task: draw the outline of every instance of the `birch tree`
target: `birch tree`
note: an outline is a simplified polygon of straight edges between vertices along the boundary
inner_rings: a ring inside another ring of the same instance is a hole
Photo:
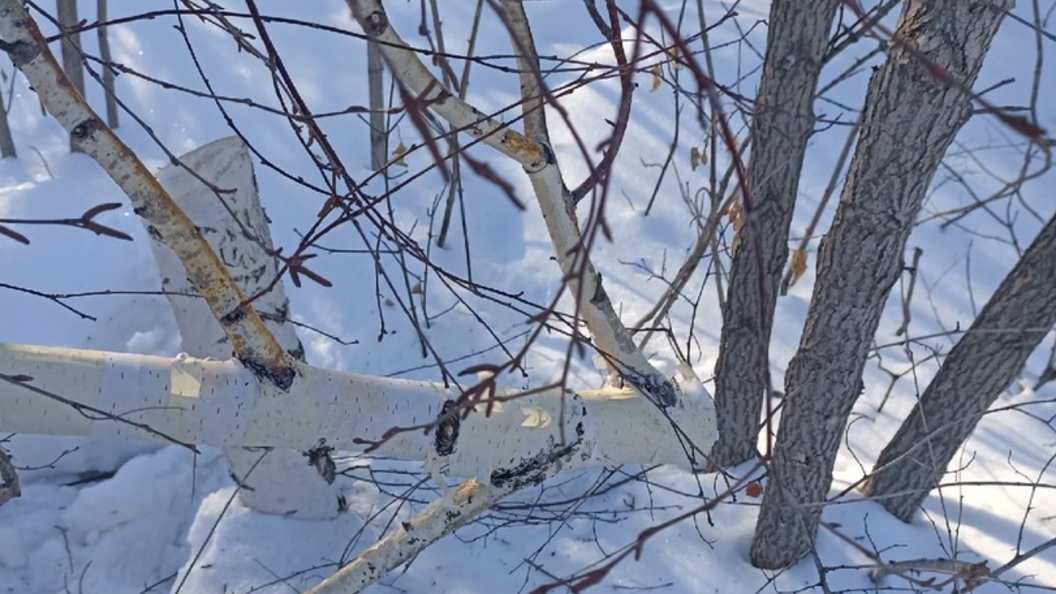
[[[259,295],[251,304],[262,317],[266,328],[291,358],[304,362],[304,348],[288,321],[289,305],[282,283],[268,287],[278,270],[267,220],[260,203],[248,149],[238,137],[229,137],[206,145],[181,157],[178,164],[170,165],[158,172],[157,179],[180,208],[196,225],[209,246],[225,264],[228,273],[245,295]],[[239,494],[243,503],[257,511],[304,519],[326,519],[335,517],[342,509],[340,494],[334,486],[332,473],[324,476],[298,451],[230,447],[225,450],[230,472],[241,487]],[[176,316],[184,352],[198,357],[227,358],[232,354],[229,341],[203,301],[186,297],[195,293],[180,260],[164,242],[155,239],[150,243],[162,277],[162,287]],[[322,468],[331,463],[326,452],[316,449]]]
[[[841,5],[852,13],[857,3],[829,0],[772,2],[765,57],[747,138],[738,147],[711,68],[698,65],[662,10],[646,0],[631,27],[646,39],[648,16],[672,42],[656,52],[692,75],[696,88],[675,93],[691,97],[700,122],[711,122],[713,181],[719,150],[714,139],[724,135],[735,191],[716,191],[691,257],[682,268],[664,315],[709,248],[720,263],[718,220],[735,204],[743,214],[722,314],[716,384],[718,414],[703,383],[682,357],[663,366],[637,346],[594,261],[592,250],[610,234],[601,199],[588,209],[582,194],[604,183],[630,116],[630,97],[622,97],[605,156],[582,184],[567,186],[568,160],[554,148],[552,119],[566,115],[546,77],[522,1],[498,0],[488,3],[509,39],[520,89],[514,110],[492,117],[466,99],[466,79],[457,84],[441,54],[430,66],[394,26],[379,0],[346,0],[370,50],[371,171],[385,170],[380,61],[396,85],[403,115],[420,134],[438,169],[454,157],[506,192],[509,184],[463,149],[478,144],[522,167],[553,247],[553,271],[573,313],[559,315],[555,304],[530,319],[536,338],[550,317],[564,320],[570,350],[597,353],[606,378],[600,390],[557,382],[524,390],[504,389],[497,376],[516,368],[522,355],[476,369],[476,382],[414,381],[337,371],[307,364],[292,327],[281,278],[318,277],[302,266],[311,253],[282,253],[272,245],[244,146],[235,140],[201,148],[155,176],[70,85],[21,1],[0,0],[0,40],[50,113],[125,192],[152,238],[167,291],[199,294],[201,298],[171,297],[186,353],[174,358],[0,343],[0,431],[64,435],[117,436],[193,448],[204,445],[226,447],[247,504],[260,511],[325,519],[340,510],[336,493],[304,459],[327,462],[329,450],[418,462],[444,493],[311,590],[314,594],[360,591],[510,495],[554,476],[601,465],[662,464],[719,471],[755,456],[762,403],[770,400],[768,355],[780,275],[788,256],[788,235],[809,141],[818,123],[813,110],[823,63],[837,50],[831,28]],[[887,37],[886,60],[869,81],[857,145],[832,227],[821,244],[817,278],[800,347],[788,368],[776,447],[767,448],[765,495],[749,556],[759,568],[782,568],[811,551],[847,417],[862,387],[862,369],[892,285],[901,273],[906,240],[946,149],[972,113],[971,87],[1010,0],[992,3],[906,0],[896,31]],[[1051,295],[1054,225],[1051,220],[963,339],[879,462],[865,493],[882,498],[894,515],[908,520],[986,408],[1016,373],[1056,316]],[[348,227],[367,219],[381,238],[402,233],[375,213],[379,198],[364,196],[281,60],[254,0],[246,0],[247,14],[212,10],[210,20],[266,65],[298,138],[329,182],[318,223],[331,214]],[[609,74],[630,94],[642,49],[621,37],[629,17],[610,1],[604,15],[587,3],[618,63]],[[877,10],[844,35],[854,39],[873,31],[884,11]],[[17,495],[18,484],[5,479],[4,497]],[[984,340],[996,330],[1005,334],[998,342]],[[738,167],[748,149],[748,168]]]
[[[175,359],[17,345],[0,347],[2,427],[5,431],[75,435],[114,435],[181,444],[270,447],[307,451],[323,439],[330,447],[425,462],[436,474],[442,461],[449,475],[469,478],[452,499],[441,500],[415,523],[416,536],[409,540],[396,534],[369,551],[369,576],[337,578],[365,586],[413,555],[413,551],[454,530],[503,496],[554,475],[599,464],[658,463],[693,464],[715,441],[714,414],[709,395],[687,366],[677,380],[660,374],[634,345],[606,295],[577,226],[574,207],[548,142],[539,72],[528,23],[519,2],[503,3],[522,72],[526,133],[521,134],[449,95],[389,26],[386,15],[375,1],[350,4],[365,31],[378,42],[393,74],[434,111],[525,166],[547,221],[558,259],[579,312],[612,373],[613,385],[598,392],[569,393],[561,386],[522,396],[502,393],[486,377],[483,401],[439,383],[401,381],[332,372],[307,366],[286,353],[195,226],[167,191],[71,87],[20,1],[0,3],[0,34],[10,55],[40,95],[45,106],[86,153],[98,162],[125,190],[152,237],[172,250],[226,335],[236,358],[224,361],[181,356]],[[186,323],[201,323],[202,314],[190,314]]]

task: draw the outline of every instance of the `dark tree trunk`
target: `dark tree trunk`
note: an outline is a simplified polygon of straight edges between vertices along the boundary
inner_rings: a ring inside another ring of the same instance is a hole
[[[720,468],[746,461],[755,455],[761,407],[768,387],[768,349],[779,280],[788,255],[787,239],[805,150],[815,122],[812,106],[823,55],[839,0],[777,0],[771,6],[764,67],[751,128],[752,144],[746,183],[751,204],[745,203],[747,217],[732,264],[716,371],[716,407],[720,437],[711,454],[711,468]]]
[[[108,27],[103,26],[98,28],[97,33],[100,54],[100,58],[103,62],[102,71],[102,85],[104,90],[107,124],[112,129],[117,128],[119,124],[119,119],[116,102],[115,89],[115,79],[114,70],[109,66],[112,59],[108,37]],[[107,0],[97,0],[97,19],[100,23],[104,23],[108,20],[107,7]]]
[[[4,104],[2,93],[0,93],[0,154],[3,158],[12,157],[17,157],[17,154],[10,128],[8,116],[9,107]]]
[[[387,136],[385,123],[383,78],[384,66],[380,49],[375,41],[368,41],[367,54],[368,72],[369,109],[371,161],[373,171],[381,171],[388,159]]]
[[[861,390],[861,376],[868,349],[890,290],[902,271],[905,243],[933,175],[953,137],[971,115],[971,101],[962,89],[948,86],[937,77],[936,70],[970,88],[974,82],[986,52],[1010,0],[995,2],[996,6],[964,0],[909,0],[905,5],[885,64],[872,77],[867,94],[861,135],[831,229],[819,245],[818,274],[800,346],[786,373],[784,408],[767,487],[751,551],[752,562],[760,568],[783,568],[809,552],[813,544],[823,503],[831,485],[831,472],[849,414]]]
[[[76,0],[57,0],[57,19],[64,33],[61,43],[62,66],[74,88],[83,98],[85,94],[84,74],[80,48],[80,33],[65,34],[65,31],[75,29],[79,22]],[[70,144],[71,152],[82,152],[79,146],[71,139]]]
[[[936,487],[956,453],[986,411],[1021,371],[1026,360],[1056,323],[1056,220],[1054,216],[1043,229],[985,306],[968,331],[951,351],[937,375],[922,395],[918,404],[880,455],[873,476],[862,490],[906,523],[910,521],[929,491]]]

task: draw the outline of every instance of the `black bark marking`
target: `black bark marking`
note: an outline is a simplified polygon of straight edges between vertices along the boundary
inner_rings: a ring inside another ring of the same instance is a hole
[[[591,297],[590,302],[592,305],[599,306],[608,301],[607,295],[602,283],[602,274],[596,273],[595,280],[596,284],[594,293]]]
[[[104,123],[97,118],[91,117],[80,122],[71,129],[70,134],[73,139],[79,143],[90,139],[96,132],[104,127]]]
[[[448,399],[443,404],[441,411],[437,418],[437,423],[434,441],[434,447],[437,454],[441,456],[448,456],[454,452],[459,434],[460,426],[460,421],[459,416],[455,410],[457,406],[456,401]]]
[[[220,322],[226,326],[235,324],[246,318],[247,314],[246,306],[240,304],[221,318]]]
[[[7,44],[3,44],[2,49],[7,52],[15,66],[19,68],[27,64],[37,57],[41,52],[41,48],[38,43],[24,40],[20,40],[13,43]]]
[[[377,37],[384,33],[389,27],[387,16],[384,11],[378,10],[367,16],[363,21],[364,30],[370,37]]]
[[[288,366],[284,366],[277,370],[268,365],[247,359],[239,358],[239,360],[247,369],[251,370],[258,381],[270,383],[284,391],[288,391],[292,385],[296,375],[296,370],[292,367]]]
[[[547,478],[547,472],[554,463],[563,458],[570,456],[577,450],[582,440],[578,440],[570,444],[559,446],[554,445],[548,450],[543,450],[529,458],[523,458],[521,462],[514,467],[496,469],[491,473],[490,482],[495,488],[502,488],[508,485],[515,490],[537,485]],[[586,430],[580,422],[576,427],[576,432],[580,439]]]
[[[319,474],[328,484],[332,484],[336,477],[336,464],[332,456],[335,448],[328,445],[325,438],[319,438],[318,445],[301,454],[308,459],[308,464],[314,467]]]

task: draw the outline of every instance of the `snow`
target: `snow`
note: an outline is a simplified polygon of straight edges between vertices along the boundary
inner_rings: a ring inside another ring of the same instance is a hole
[[[0,507],[0,593],[299,592],[313,585],[441,494],[421,465],[354,457],[338,460],[349,512],[331,522],[310,522],[256,514],[240,505],[220,453],[115,441],[19,435],[4,443],[19,468],[23,494]],[[552,247],[523,171],[483,146],[468,150],[512,183],[527,209],[520,212],[492,185],[467,175],[464,224],[456,208],[447,249],[429,248],[441,270],[505,292],[501,295],[446,286],[439,272],[401,255],[365,223],[362,237],[345,225],[318,242],[329,249],[310,262],[334,287],[286,285],[311,364],[362,373],[439,380],[443,374],[433,357],[423,357],[415,329],[400,308],[412,298],[403,285],[424,284],[427,301],[415,303],[427,337],[452,374],[477,363],[503,361],[526,342],[527,319],[553,301],[561,285]],[[933,351],[947,351],[957,336],[941,335],[885,348],[867,364],[864,397],[857,403],[816,547],[830,591],[874,591],[865,550],[888,560],[947,557],[999,566],[1055,536],[1056,387],[1032,389],[1053,341],[1051,334],[965,447],[960,468],[925,504],[926,513],[907,526],[848,489],[862,478],[936,370]],[[66,136],[54,121],[43,116],[25,79],[3,65],[14,94],[5,97],[20,158],[0,161],[0,218],[69,218],[106,201],[124,205],[99,219],[135,238],[128,243],[66,227],[18,226],[33,242],[27,247],[0,237],[0,341],[175,355],[181,343],[165,296],[146,294],[161,286],[147,236],[117,187],[85,155],[69,154]],[[603,566],[609,556],[633,547],[642,531],[702,506],[753,469],[749,464],[730,470],[730,477],[691,473],[674,467],[602,469],[557,478],[514,496],[367,590],[372,593],[407,592],[487,593],[524,591]],[[645,71],[605,211],[617,241],[599,243],[592,254],[623,320],[636,321],[656,302],[666,284],[653,276],[677,270],[698,232],[680,191],[705,187],[707,174],[686,167],[689,146],[701,145],[702,132],[687,107],[680,120],[680,143],[669,171],[649,217],[643,216],[672,138],[674,98],[668,86],[651,93]],[[1023,185],[1020,194],[944,228],[938,219],[916,228],[909,245],[923,248],[909,334],[922,338],[967,325],[1042,223],[1055,210],[1050,172]],[[758,502],[741,489],[735,496],[652,535],[640,552],[618,563],[593,591],[653,590],[670,593],[823,591],[811,558],[777,574],[753,569],[747,559]],[[123,113],[119,133],[155,171],[170,161],[158,143],[177,155],[231,133],[214,102],[122,73],[117,94],[150,130]],[[268,28],[307,103],[320,114],[366,104],[365,53],[358,39],[275,22]],[[171,15],[111,27],[114,60],[159,79],[205,91]],[[215,92],[278,108],[269,71],[215,28],[188,17],[183,21]],[[1021,164],[1022,139],[993,119],[979,115],[970,122],[946,161],[982,197],[1001,187],[987,172],[1014,180]],[[260,155],[318,189],[326,184],[282,116],[227,101],[223,107]],[[696,375],[709,379],[718,352],[719,316],[714,281],[701,268],[685,293],[702,292],[699,308],[680,301],[669,322]],[[292,251],[327,197],[279,174],[257,157],[257,178],[277,245]],[[998,105],[1025,105],[1033,78],[1034,35],[1022,25],[1006,21],[975,88],[1015,78],[987,95]],[[561,56],[599,42],[581,6],[573,2],[526,2],[541,54]],[[446,192],[436,172],[401,187],[383,208],[424,249],[437,232]],[[606,136],[619,94],[618,81],[608,79],[561,98],[588,148]],[[811,140],[792,236],[806,228],[847,131],[835,125]],[[775,386],[797,345],[811,291],[815,252],[807,272],[778,305],[771,357]],[[732,20],[714,33],[719,77],[750,96],[758,77],[759,55],[735,41],[741,35]],[[533,346],[522,374],[502,378],[512,388],[538,387],[560,377],[569,347],[561,332],[545,333]],[[368,178],[367,125],[354,114],[323,118],[324,129],[357,180]],[[1056,547],[1023,562],[977,592],[1056,590]],[[517,77],[474,63],[467,98],[483,111],[502,109],[516,97]],[[261,11],[355,30],[342,0],[300,3],[260,0]],[[949,172],[940,169],[922,217],[968,204],[971,199]],[[474,3],[444,2],[444,36],[449,52],[464,51]],[[587,169],[567,128],[551,111],[555,144],[569,185],[577,184]],[[763,48],[766,2],[740,5],[738,21],[756,50]],[[389,2],[390,17],[404,37],[420,47],[418,3]],[[1039,122],[1056,130],[1056,69],[1046,68],[1040,78]],[[508,55],[508,39],[486,7],[487,26],[476,50],[479,55]],[[902,301],[893,295],[876,338],[879,345],[897,343]],[[601,376],[588,357],[576,358],[568,381],[596,388]],[[848,105],[859,105],[869,67],[831,95]],[[6,285],[55,294],[114,291],[62,301],[94,320]],[[646,352],[665,373],[674,373],[671,345],[655,337]],[[427,150],[409,152],[400,184],[432,164]],[[363,250],[378,245],[393,287],[375,283],[375,261]],[[392,137],[410,146],[420,139],[412,125],[401,120]],[[576,59],[609,63],[605,44],[585,49]],[[112,19],[143,9],[138,3],[114,2]],[[853,60],[852,54],[834,61],[821,78],[827,81]],[[819,113],[851,119],[835,105],[820,103]],[[386,183],[375,176],[364,191],[380,196]],[[891,575],[880,589],[914,588]],[[94,32],[81,38],[88,54],[97,54]],[[902,374],[881,412],[891,373]],[[81,2],[81,17],[92,21],[95,3]],[[88,100],[101,109],[102,93],[92,85]],[[1016,14],[1032,21],[1031,6],[1019,6]],[[708,1],[709,23],[722,13]],[[555,85],[574,75],[553,75]],[[664,4],[677,17],[679,3]]]

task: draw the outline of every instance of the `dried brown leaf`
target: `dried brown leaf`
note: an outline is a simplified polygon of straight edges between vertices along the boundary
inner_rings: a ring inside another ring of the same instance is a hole
[[[808,258],[804,249],[796,249],[791,253],[790,268],[792,275],[789,285],[790,287],[794,285],[805,272],[807,270],[808,262]]]
[[[408,148],[401,142],[392,150],[392,157],[393,159],[392,164],[397,166],[406,167],[407,166],[404,160],[404,155],[408,152]]]
[[[659,89],[662,79],[661,70],[659,66],[654,66],[650,71],[652,78],[650,88],[650,92],[654,92]]]

